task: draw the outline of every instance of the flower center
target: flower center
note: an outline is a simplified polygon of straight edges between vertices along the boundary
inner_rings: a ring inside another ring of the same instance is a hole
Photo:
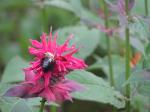
[[[55,66],[56,62],[54,59],[54,55],[48,52],[46,54],[45,52],[45,57],[43,58],[41,62],[41,65],[43,72],[47,73],[45,72],[53,71]]]

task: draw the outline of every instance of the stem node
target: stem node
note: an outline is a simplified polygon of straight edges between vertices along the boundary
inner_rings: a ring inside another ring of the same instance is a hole
[[[46,99],[43,98],[40,102],[41,102],[41,104],[39,112],[43,112],[44,111],[44,107],[45,105]]]

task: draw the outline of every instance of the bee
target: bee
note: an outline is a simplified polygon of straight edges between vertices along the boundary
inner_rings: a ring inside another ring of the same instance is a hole
[[[131,60],[130,63],[130,67],[133,68],[134,68],[141,59],[141,54],[142,53],[139,52],[135,53],[135,54]]]
[[[42,59],[41,64],[42,69],[44,73],[51,71],[53,71],[55,66],[56,62],[54,58],[54,55],[48,52],[46,54],[45,52],[45,57]]]

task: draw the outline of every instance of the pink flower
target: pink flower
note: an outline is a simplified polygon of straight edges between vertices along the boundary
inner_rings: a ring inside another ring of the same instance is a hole
[[[32,62],[31,63],[31,67],[25,69],[32,70],[36,73],[36,75],[33,81],[34,82],[35,82],[40,79],[43,78],[45,83],[45,87],[47,87],[51,82],[52,86],[54,84],[58,81],[64,78],[65,75],[69,72],[76,69],[82,69],[86,67],[86,65],[83,60],[79,59],[74,57],[73,54],[77,53],[79,49],[74,46],[76,45],[72,45],[70,48],[69,45],[68,46],[70,40],[73,36],[74,35],[70,35],[63,45],[58,45],[57,42],[57,32],[54,36],[54,39],[52,39],[52,33],[48,36],[48,40],[47,41],[47,36],[44,32],[41,37],[41,43],[36,40],[31,40],[31,43],[33,47],[29,47],[29,50],[30,54],[35,56],[35,60]]]
[[[9,89],[5,94],[7,96],[15,96],[25,98],[36,97],[40,97],[44,98],[49,101],[55,101],[57,102],[67,100],[71,100],[71,98],[70,93],[81,89],[82,87],[81,85],[73,81],[66,79],[65,76],[67,74],[71,71],[77,69],[82,69],[86,67],[87,66],[82,59],[74,58],[73,54],[77,53],[79,49],[77,49],[74,44],[70,47],[68,46],[69,42],[72,37],[72,35],[71,34],[65,42],[65,43],[61,45],[57,44],[57,32],[54,36],[54,38],[52,38],[52,34],[50,31],[50,35],[47,36],[44,32],[41,37],[41,42],[40,42],[36,40],[31,40],[31,43],[33,47],[29,47],[29,50],[30,54],[35,56],[35,60],[30,63],[32,65],[28,68],[24,68],[25,76],[25,81],[19,85],[16,86]]]
[[[61,102],[65,100],[72,100],[70,93],[75,91],[79,91],[83,89],[84,87],[76,82],[75,81],[67,80],[69,79],[64,79],[52,85],[51,84],[51,83],[46,87],[45,88],[44,81],[42,78],[35,83],[30,83],[31,80],[32,82],[36,75],[32,70],[24,70],[25,72],[25,81],[22,83],[11,88],[6,92],[4,96],[18,97],[25,98],[40,97],[44,98],[48,101],[50,102],[52,101],[57,102]]]

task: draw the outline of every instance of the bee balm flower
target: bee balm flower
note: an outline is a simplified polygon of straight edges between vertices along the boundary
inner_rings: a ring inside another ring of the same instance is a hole
[[[67,100],[71,100],[71,98],[70,93],[81,89],[82,87],[81,85],[73,81],[66,79],[65,76],[67,74],[71,71],[77,69],[82,69],[86,67],[86,65],[82,59],[80,59],[76,58],[72,55],[79,51],[73,44],[70,48],[69,46],[69,42],[72,37],[72,35],[71,34],[65,42],[65,43],[61,45],[57,44],[57,32],[54,36],[54,38],[52,38],[52,35],[51,31],[49,36],[47,36],[44,32],[41,37],[41,42],[40,42],[36,40],[31,40],[32,47],[29,47],[29,50],[30,54],[35,56],[35,60],[30,63],[32,65],[28,68],[24,68],[25,76],[25,81],[19,85],[16,86],[9,89],[5,94],[7,96],[15,96],[25,98],[36,97],[40,97],[44,98],[49,101],[55,101],[57,102]]]

